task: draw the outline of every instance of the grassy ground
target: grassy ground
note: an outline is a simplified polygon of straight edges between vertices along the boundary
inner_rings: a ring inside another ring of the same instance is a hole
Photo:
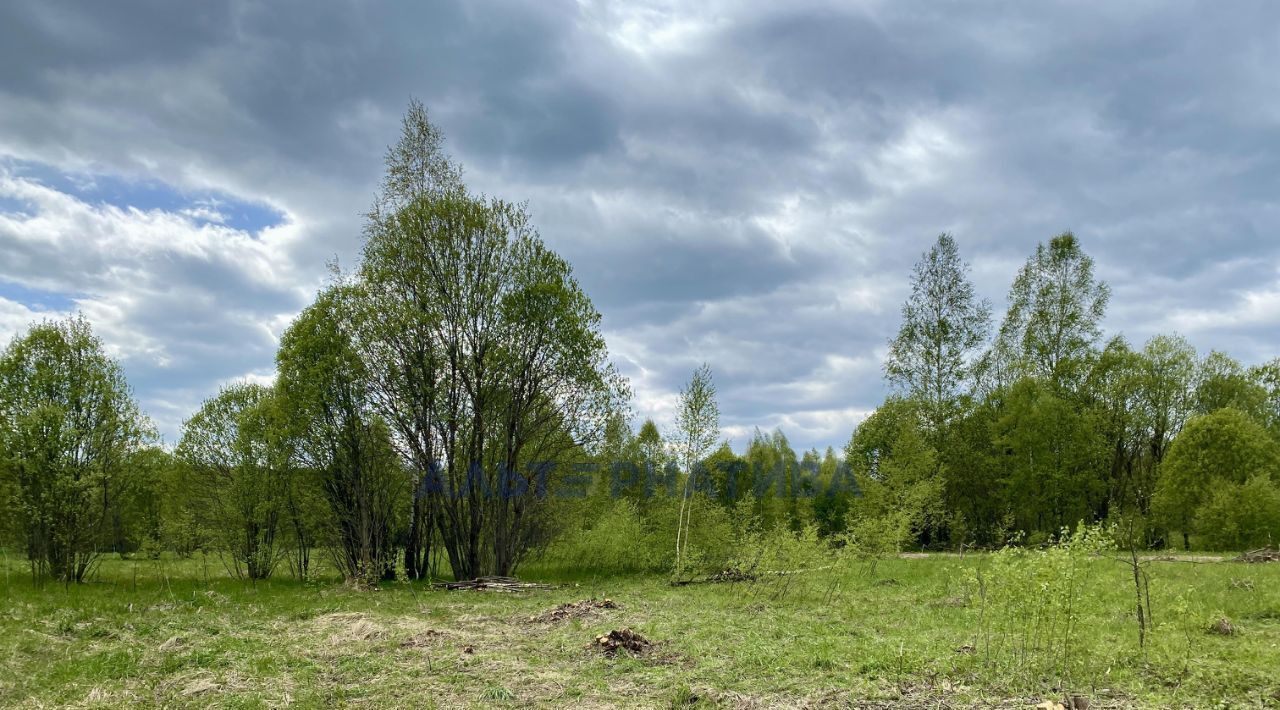
[[[971,581],[990,556],[882,560],[873,573],[864,564],[754,583],[671,585],[658,578],[568,578],[551,570],[527,567],[522,576],[562,584],[553,590],[518,593],[439,591],[399,582],[375,591],[354,591],[329,578],[304,584],[283,578],[252,585],[227,578],[215,560],[104,560],[94,583],[35,588],[24,566],[9,557],[0,583],[0,705],[17,707],[138,705],[255,707],[356,705],[440,707],[545,706],[914,707],[1029,706],[1081,694],[1095,707],[1275,706],[1280,687],[1280,564],[1152,562],[1150,585],[1156,624],[1145,650],[1139,652],[1132,610],[1132,578],[1121,563],[1103,557],[1088,562],[1083,597],[1067,628],[1057,622],[1025,631],[989,622],[1000,613]],[[658,644],[645,654],[609,657],[587,647],[597,635],[628,626]],[[530,620],[557,605],[591,597],[613,599],[620,607],[553,622]],[[1236,633],[1222,636],[1206,630],[1219,617],[1229,617]]]

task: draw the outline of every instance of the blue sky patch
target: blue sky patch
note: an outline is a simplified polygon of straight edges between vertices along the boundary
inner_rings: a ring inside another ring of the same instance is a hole
[[[75,295],[41,290],[25,286],[14,282],[0,280],[0,298],[19,303],[33,310],[40,311],[67,311],[73,309],[75,305]]]
[[[157,180],[135,179],[109,174],[84,174],[64,173],[42,163],[0,158],[0,167],[17,177],[29,179],[90,204],[106,204],[124,208],[130,207],[145,211],[159,210],[184,214],[198,224],[214,223],[255,234],[264,229],[284,223],[286,219],[282,212],[264,203],[249,201],[216,191],[185,191]],[[19,201],[0,199],[0,212],[24,212],[30,209]]]

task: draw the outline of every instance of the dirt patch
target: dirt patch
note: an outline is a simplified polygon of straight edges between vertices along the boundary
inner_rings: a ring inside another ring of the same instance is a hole
[[[367,620],[361,620],[356,622],[346,629],[344,633],[335,634],[331,639],[331,643],[335,637],[343,641],[372,641],[380,639],[384,637],[386,632],[382,627]]]
[[[1144,558],[1151,561],[1164,562],[1214,563],[1221,562],[1225,559],[1221,556],[1207,555],[1160,555]]]
[[[969,600],[963,596],[951,596],[929,602],[929,605],[933,607],[958,608],[969,607]]]
[[[204,694],[213,691],[218,691],[221,687],[218,683],[209,678],[199,678],[185,685],[180,694],[185,697],[191,697]]]
[[[606,598],[602,600],[591,599],[562,604],[539,615],[529,618],[530,622],[546,624],[557,623],[572,619],[580,619],[594,616],[605,610],[613,610],[621,608],[618,604],[610,599]]]
[[[240,691],[248,687],[239,676],[233,673],[220,680],[204,672],[178,680],[182,687],[178,691],[179,695],[185,698],[192,698],[210,693],[223,693]]]
[[[621,651],[625,651],[633,655],[641,655],[654,648],[654,643],[628,628],[614,630],[598,637],[587,647],[598,651],[609,657],[615,656]]]

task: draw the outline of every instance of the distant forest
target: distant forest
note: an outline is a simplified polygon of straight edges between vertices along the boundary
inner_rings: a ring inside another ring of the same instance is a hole
[[[353,582],[510,574],[529,559],[549,560],[586,569],[671,572],[677,579],[734,566],[748,539],[882,552],[1044,544],[1083,523],[1108,525],[1131,547],[1237,550],[1265,545],[1280,537],[1280,358],[1248,367],[1220,351],[1200,353],[1174,333],[1139,344],[1104,337],[1101,325],[1111,294],[1077,236],[1065,232],[1037,246],[1010,286],[1007,311],[997,319],[975,291],[956,239],[943,233],[910,273],[911,289],[883,368],[894,393],[854,429],[843,451],[794,451],[782,431],[755,432],[740,456],[722,440],[712,362],[691,374],[671,428],[633,421],[629,385],[610,364],[598,313],[565,261],[542,241],[522,204],[479,195],[468,189],[422,104],[411,103],[365,224],[362,258],[354,271],[336,274],[281,337],[274,385],[229,384],[189,416],[175,448],[163,448],[115,362],[82,317],[38,323],[9,343],[0,361],[0,547],[27,555],[36,578],[83,582],[101,555],[216,554],[236,576],[260,580],[282,570],[306,578],[319,554]]]

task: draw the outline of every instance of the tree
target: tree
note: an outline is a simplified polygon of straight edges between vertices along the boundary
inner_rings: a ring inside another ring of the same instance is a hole
[[[1084,367],[1101,335],[1100,323],[1109,299],[1109,287],[1093,277],[1093,260],[1084,253],[1077,238],[1069,231],[1051,239],[1047,246],[1042,242],[1017,275],[1009,294],[1010,306],[999,332],[995,348],[1000,353],[995,360],[1006,359],[1018,374],[1027,374],[1045,378],[1057,388],[1074,386],[1084,374]]]
[[[884,368],[889,381],[922,402],[929,433],[935,448],[940,446],[947,425],[955,415],[962,387],[972,375],[971,356],[986,340],[990,327],[990,305],[976,297],[973,285],[968,278],[968,266],[961,260],[953,237],[944,233],[914,267],[911,282],[911,294],[902,309],[902,322],[898,335],[891,341]]]
[[[719,439],[719,409],[715,399],[716,392],[709,365],[705,363],[695,370],[689,382],[681,392],[676,419],[676,439],[679,452],[686,474],[677,524],[675,551],[677,574],[683,570],[683,552],[688,543],[687,534],[690,523],[687,517],[693,512],[688,502],[690,497],[697,489],[697,468]]]
[[[1262,388],[1266,393],[1264,409],[1269,428],[1276,440],[1280,442],[1280,357],[1249,369],[1250,378]]]
[[[668,482],[668,468],[671,464],[670,454],[658,428],[652,419],[646,419],[636,435],[635,441],[640,458],[641,474],[644,478],[644,499],[664,492],[667,488],[666,484],[674,487],[674,477]]]
[[[827,447],[820,468],[817,493],[812,502],[813,520],[820,538],[828,539],[846,532],[849,512],[857,496],[860,492],[849,468],[837,458],[833,447]]]
[[[398,509],[402,498],[409,492],[409,481],[395,457],[386,425],[372,415],[365,368],[353,346],[346,325],[350,320],[352,289],[337,286],[320,293],[315,302],[299,315],[283,336],[277,358],[280,391],[291,436],[295,437],[299,468],[311,482],[291,498],[291,510],[305,507],[310,487],[321,492],[327,512],[324,526],[333,545],[337,566],[348,579],[368,584],[394,576]],[[293,517],[304,521],[308,516],[298,511]]]
[[[123,495],[117,498],[122,503],[114,507],[111,519],[113,550],[123,555],[142,550],[156,555],[163,547],[164,495],[163,482],[174,464],[172,455],[158,445],[148,445],[138,449],[131,454],[123,468],[125,472],[119,487]]]
[[[1001,415],[994,425],[995,444],[1001,455],[1009,507],[1020,530],[1051,535],[1081,520],[1093,521],[1105,512],[1107,489],[1104,482],[1108,443],[1095,411],[1081,406],[1063,396],[1050,384],[1034,378],[1026,378],[1015,383],[1008,393]]]
[[[1208,414],[1223,408],[1232,408],[1244,413],[1264,426],[1269,422],[1268,409],[1269,394],[1265,386],[1254,379],[1251,375],[1237,360],[1222,352],[1213,350],[1199,363],[1194,393],[1195,412],[1199,414]]]
[[[400,142],[388,152],[387,178],[366,226],[366,242],[357,280],[361,297],[353,315],[353,340],[370,376],[371,405],[395,433],[396,448],[417,477],[405,564],[411,578],[424,575],[434,527],[457,577],[511,573],[524,555],[546,536],[549,503],[532,493],[545,488],[545,464],[552,464],[602,438],[609,418],[627,398],[627,386],[608,362],[598,314],[565,261],[543,244],[522,206],[469,196],[439,148],[438,134],[416,104],[410,107]]]
[[[0,483],[0,488],[9,488],[11,501],[6,517],[13,517],[37,578],[50,575],[62,582],[82,582],[100,552],[110,547],[115,516],[121,501],[125,469],[131,458],[153,434],[138,408],[118,363],[111,359],[83,316],[39,324],[11,342],[0,357]]]
[[[269,578],[280,558],[279,538],[282,517],[286,514],[289,472],[282,467],[287,456],[278,451],[279,441],[272,434],[271,389],[255,384],[235,384],[223,388],[218,395],[205,401],[200,410],[184,423],[183,433],[175,453],[184,465],[189,504],[197,523],[215,543],[219,551],[227,554],[228,567],[234,574],[256,580]]]
[[[853,504],[848,528],[856,548],[873,556],[895,552],[913,541],[925,543],[936,537],[936,532],[943,524],[943,488],[936,460],[937,454],[922,431],[917,413],[919,402],[891,397],[856,429],[846,447],[846,461],[852,468],[863,496]]]
[[[993,398],[984,398],[955,421],[940,457],[943,463],[944,497],[949,517],[948,524],[951,542],[961,545],[969,544],[998,545],[1005,542],[1004,535],[1009,512],[1006,475],[1007,461],[1003,451],[997,451],[992,443],[996,440],[1000,411]]]
[[[1113,505],[1117,507],[1135,503],[1142,494],[1143,482],[1141,478],[1145,441],[1140,402],[1144,365],[1142,355],[1132,350],[1123,337],[1118,336],[1110,340],[1094,362],[1086,381],[1084,391],[1078,402],[1080,409],[1094,415],[1103,443],[1109,454],[1109,466],[1100,473],[1107,487],[1105,499],[1097,512],[1100,517],[1109,513]]]
[[[771,528],[785,521],[794,529],[797,525],[796,493],[794,486],[799,465],[798,457],[784,433],[779,428],[767,434],[756,428],[748,443],[745,457],[753,478],[754,515],[765,529]]]
[[[1149,340],[1143,351],[1143,370],[1140,388],[1142,413],[1148,438],[1148,448],[1155,466],[1162,462],[1172,440],[1178,435],[1192,411],[1192,385],[1195,375],[1195,349],[1184,338],[1173,336],[1157,336]]]
[[[1160,470],[1153,507],[1157,515],[1170,529],[1182,531],[1184,548],[1190,549],[1190,536],[1204,531],[1197,518],[1211,491],[1224,485],[1239,486],[1256,476],[1280,477],[1280,447],[1260,424],[1244,413],[1231,408],[1221,408],[1211,413],[1192,418],[1172,444]]]

